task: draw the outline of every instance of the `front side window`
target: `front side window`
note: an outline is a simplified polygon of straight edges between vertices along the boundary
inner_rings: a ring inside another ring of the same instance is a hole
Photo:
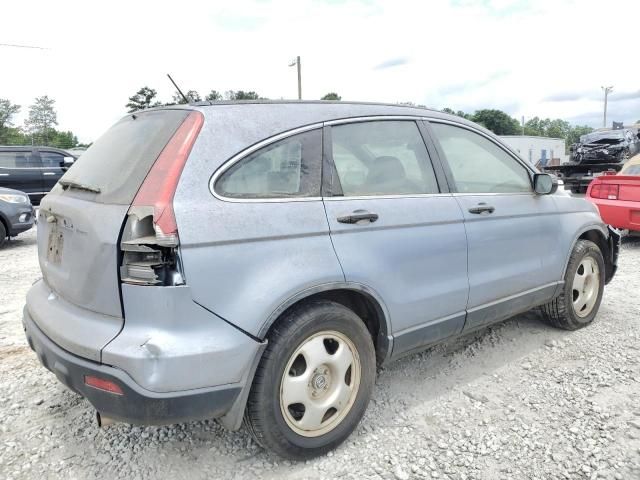
[[[322,134],[320,129],[291,136],[262,148],[242,159],[227,170],[216,182],[214,187],[216,192],[223,196],[235,198],[268,198],[313,197],[320,196],[320,186],[322,147]]]
[[[531,178],[527,169],[493,142],[483,136],[466,129],[446,124],[433,123],[432,126],[436,137],[442,149],[454,179],[457,190],[461,193],[515,193],[532,192]]]
[[[437,193],[438,187],[423,139],[414,121],[372,121],[340,125],[332,127],[332,155],[344,196],[402,195]]]

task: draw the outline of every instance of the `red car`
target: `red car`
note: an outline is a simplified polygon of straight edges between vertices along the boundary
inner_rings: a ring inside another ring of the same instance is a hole
[[[616,175],[604,175],[596,178],[590,183],[585,197],[596,205],[604,222],[616,228],[640,232],[640,155],[637,155],[626,163],[623,169]]]

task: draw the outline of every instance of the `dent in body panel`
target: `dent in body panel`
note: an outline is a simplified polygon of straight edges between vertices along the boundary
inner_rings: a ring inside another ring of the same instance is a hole
[[[154,392],[168,392],[210,387],[241,382],[246,370],[251,364],[262,345],[211,313],[194,303],[188,286],[166,287],[123,285],[122,289],[126,320],[123,331],[102,350],[103,363],[118,367],[127,372],[141,387]]]

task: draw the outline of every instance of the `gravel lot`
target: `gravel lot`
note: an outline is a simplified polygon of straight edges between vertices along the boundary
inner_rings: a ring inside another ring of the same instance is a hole
[[[113,477],[138,479],[151,478],[366,478],[535,479],[590,478],[640,479],[640,239],[628,239],[624,242],[618,275],[608,288],[598,318],[591,327],[572,333],[555,330],[542,324],[535,312],[520,316],[475,335],[445,344],[396,362],[380,372],[374,396],[363,422],[342,447],[322,458],[296,465],[260,450],[245,431],[227,432],[212,421],[148,428],[117,424],[102,431],[94,424],[94,412],[89,403],[64,388],[53,375],[41,367],[22,335],[21,313],[26,291],[40,274],[37,260],[34,229],[0,251],[0,479],[54,478],[75,479]]]

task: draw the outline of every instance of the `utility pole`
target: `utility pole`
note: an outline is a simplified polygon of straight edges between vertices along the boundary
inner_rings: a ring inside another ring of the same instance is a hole
[[[525,133],[525,118],[523,114],[522,119],[522,123],[521,121],[522,129],[522,134],[524,137]]]
[[[301,61],[300,56],[297,56],[295,60],[294,60],[288,65],[291,66],[297,66],[298,91],[298,99],[300,100],[302,99],[301,78]]]
[[[610,86],[606,87],[602,86],[601,88],[604,92],[604,108],[603,123],[603,127],[606,128],[607,126],[607,105],[608,97],[609,93],[611,93],[613,89],[613,86]]]

